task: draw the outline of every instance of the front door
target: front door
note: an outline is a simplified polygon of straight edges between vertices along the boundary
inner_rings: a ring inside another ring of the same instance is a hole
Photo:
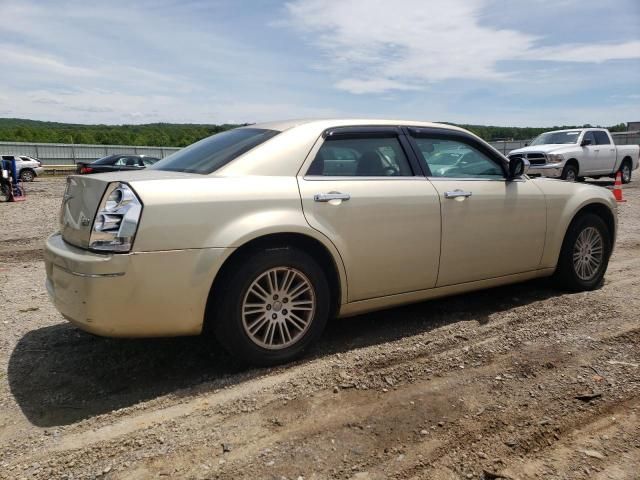
[[[336,245],[346,268],[349,302],[431,288],[436,285],[440,248],[440,206],[437,190],[409,162],[407,152],[408,144],[399,130],[379,128],[372,131],[356,131],[349,129],[329,135],[311,153],[312,163],[298,176],[304,214],[310,225],[327,236]]]
[[[535,270],[539,266],[543,251],[546,227],[546,203],[542,193],[531,180],[525,178],[506,181],[506,166],[498,155],[470,136],[440,134],[412,129],[413,144],[428,171],[429,179],[437,191],[440,199],[442,218],[442,242],[440,264],[437,286],[444,286],[492,278]]]

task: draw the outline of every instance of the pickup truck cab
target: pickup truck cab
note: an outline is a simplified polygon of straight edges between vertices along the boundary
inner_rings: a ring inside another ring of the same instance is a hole
[[[529,160],[530,166],[529,174],[533,176],[537,175],[558,178],[570,181],[580,180],[586,177],[599,178],[603,176],[614,177],[617,172],[621,172],[623,183],[630,183],[632,171],[638,168],[640,149],[639,145],[615,145],[608,130],[597,128],[586,128],[551,131],[543,133],[534,139],[529,146],[511,151],[508,156],[511,159],[519,157]]]

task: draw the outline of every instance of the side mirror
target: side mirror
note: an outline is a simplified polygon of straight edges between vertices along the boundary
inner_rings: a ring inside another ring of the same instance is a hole
[[[524,145],[526,147],[528,147],[530,145],[529,142],[525,142]]]
[[[591,139],[583,139],[581,145],[582,146],[587,146],[592,144],[592,143]]]
[[[528,160],[521,157],[516,157],[509,160],[508,173],[508,179],[511,180],[520,177],[528,172],[530,164]]]

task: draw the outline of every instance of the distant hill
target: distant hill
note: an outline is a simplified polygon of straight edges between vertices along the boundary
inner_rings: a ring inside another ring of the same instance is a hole
[[[0,141],[92,144],[115,145],[185,146],[213,134],[239,126],[230,124],[217,125],[213,124],[185,124],[157,123],[137,125],[90,125],[62,123],[10,118],[0,119]],[[519,140],[530,139],[547,130],[563,128],[573,128],[577,126],[556,126],[545,128],[463,125],[457,125],[472,131],[487,141],[506,140]],[[608,128],[612,131],[623,131],[627,129],[624,123]]]
[[[10,118],[0,119],[0,141],[37,142],[115,145],[186,146],[205,137],[239,126],[226,124],[219,125],[157,123],[138,125],[94,125],[72,124]]]

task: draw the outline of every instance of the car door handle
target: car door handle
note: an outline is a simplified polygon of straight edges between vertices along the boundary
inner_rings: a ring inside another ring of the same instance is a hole
[[[337,192],[331,192],[327,193],[320,193],[314,195],[314,201],[319,202],[328,202],[332,200],[341,200],[346,201],[351,198],[349,194]]]
[[[472,196],[472,192],[465,191],[459,190],[455,190],[453,191],[448,191],[444,193],[445,198],[450,199],[462,197],[468,197]]]

